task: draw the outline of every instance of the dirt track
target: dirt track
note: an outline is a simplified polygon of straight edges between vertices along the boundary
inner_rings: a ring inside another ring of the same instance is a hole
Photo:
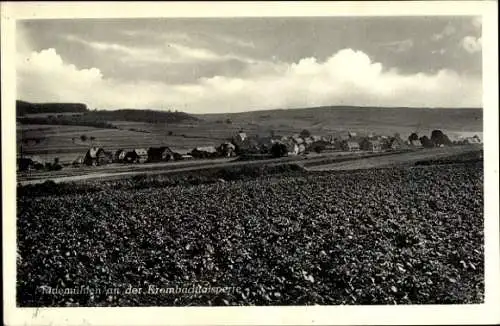
[[[418,151],[373,157],[333,163],[329,164],[306,167],[307,170],[312,171],[341,170],[352,170],[385,167],[406,164],[412,164],[420,160],[444,158],[450,156],[475,150],[479,147],[459,146],[461,147],[451,147],[441,148],[425,149]]]
[[[305,167],[308,171],[343,170],[351,170],[372,168],[406,164],[411,164],[417,161],[427,159],[440,158],[476,150],[481,147],[473,146],[462,146],[456,147],[425,149],[402,153],[379,153],[372,157],[363,157],[363,155],[375,155],[370,153],[349,154],[349,159],[338,162],[324,164],[320,162],[335,158],[346,157],[346,153],[333,153],[309,157],[305,160],[302,156],[250,161],[235,161],[235,159],[221,159],[201,160],[184,162],[155,163],[136,165],[115,165],[78,169],[71,169],[55,172],[36,173],[31,175],[18,175],[18,183],[22,185],[43,183],[48,180],[56,182],[75,182],[96,179],[112,179],[145,174],[150,175],[175,173],[208,169],[250,165],[275,164],[295,163]]]

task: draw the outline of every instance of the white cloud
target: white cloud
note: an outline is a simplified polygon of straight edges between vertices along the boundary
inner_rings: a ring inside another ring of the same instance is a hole
[[[481,37],[477,38],[473,36],[467,36],[462,39],[461,44],[464,49],[469,53],[473,53],[481,51],[482,47],[482,39]]]
[[[442,70],[434,74],[420,74],[402,75],[394,69],[384,69],[380,63],[374,63],[364,52],[347,49],[339,51],[324,62],[319,62],[314,58],[305,58],[294,64],[278,63],[268,63],[248,72],[245,77],[233,78],[218,76],[211,78],[202,78],[193,84],[169,85],[158,82],[145,82],[120,81],[104,77],[98,68],[79,69],[73,65],[64,62],[54,49],[48,49],[20,58],[18,65],[18,98],[30,101],[71,101],[87,103],[90,107],[107,108],[175,108],[192,112],[225,112],[275,108],[301,107],[338,104],[353,105],[437,107],[468,107],[481,105],[482,90],[480,79],[460,75],[452,71]]]
[[[230,60],[238,60],[251,63],[256,61],[248,57],[231,54],[220,54],[206,48],[192,47],[169,41],[160,42],[154,46],[148,47],[131,47],[120,44],[114,43],[90,41],[72,35],[64,36],[67,41],[79,43],[91,48],[96,51],[100,51],[113,52],[117,54],[117,60],[128,64],[145,63],[183,63],[206,62],[218,62]],[[168,34],[170,37],[178,34]]]

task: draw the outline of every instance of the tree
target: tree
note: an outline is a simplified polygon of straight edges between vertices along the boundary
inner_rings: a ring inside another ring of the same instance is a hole
[[[440,130],[433,130],[431,134],[431,139],[430,137],[431,142],[437,146],[444,145],[449,145],[452,143],[451,142],[447,135],[446,135]]]
[[[408,141],[414,141],[419,140],[419,138],[418,134],[414,132],[414,133],[411,134],[408,139],[410,140]]]
[[[172,131],[168,131],[168,135],[171,136],[173,135],[173,132]]]
[[[307,129],[305,129],[301,131],[300,135],[302,138],[306,138],[311,136],[310,130],[309,132]]]
[[[90,139],[92,141],[94,141],[96,138],[93,136],[91,136]]]
[[[422,136],[421,138],[420,136],[420,140],[423,147],[428,148],[434,147],[434,143],[426,136]]]
[[[85,140],[86,142],[88,138],[87,137],[87,136],[84,134],[80,136],[81,141],[85,142]]]
[[[228,118],[226,120],[227,125],[228,124],[232,124],[232,120]]]
[[[272,145],[271,149],[271,153],[273,157],[281,157],[286,156],[286,155],[288,152],[288,150],[285,144],[281,143],[276,143]]]

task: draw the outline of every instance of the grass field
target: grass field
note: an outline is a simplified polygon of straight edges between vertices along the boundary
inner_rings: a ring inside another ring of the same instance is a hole
[[[120,129],[104,129],[80,126],[50,125],[17,125],[17,147],[19,152],[22,147],[23,154],[39,156],[41,159],[51,161],[57,156],[63,163],[71,162],[85,153],[91,143],[79,141],[79,136],[96,137],[92,144],[103,147],[107,150],[128,149],[164,145],[183,154],[198,146],[218,145],[242,129],[250,135],[269,136],[272,132],[276,135],[290,135],[306,129],[317,135],[334,136],[342,134],[349,130],[362,134],[375,133],[386,135],[398,133],[405,139],[411,132],[418,131],[420,135],[429,135],[433,129],[441,129],[453,139],[461,135],[470,136],[477,134],[482,137],[482,109],[419,109],[361,108],[313,108],[309,109],[279,110],[226,114],[197,115],[201,120],[182,123],[153,123],[122,121],[107,121]],[[36,139],[40,140],[37,144]]]

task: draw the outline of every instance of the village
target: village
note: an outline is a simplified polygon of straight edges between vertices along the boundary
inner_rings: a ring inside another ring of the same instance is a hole
[[[111,151],[99,146],[91,146],[84,154],[73,161],[71,165],[75,167],[82,166],[100,166],[115,163],[129,164],[163,162],[202,159],[242,157],[248,160],[303,155],[311,153],[336,152],[373,152],[417,150],[421,148],[426,148],[472,144],[480,144],[481,140],[477,135],[459,140],[451,141],[441,130],[434,130],[429,137],[424,135],[420,137],[417,133],[413,133],[405,140],[398,133],[392,136],[371,134],[361,135],[355,132],[348,131],[338,137],[312,135],[307,129],[302,132],[288,136],[266,136],[248,135],[243,130],[218,146],[207,146],[197,147],[184,154],[174,151],[168,146],[163,146],[144,148],[122,149]],[[57,158],[52,162],[43,162],[39,159],[32,157],[22,157],[17,160],[18,171],[39,170],[60,170],[64,167]]]

